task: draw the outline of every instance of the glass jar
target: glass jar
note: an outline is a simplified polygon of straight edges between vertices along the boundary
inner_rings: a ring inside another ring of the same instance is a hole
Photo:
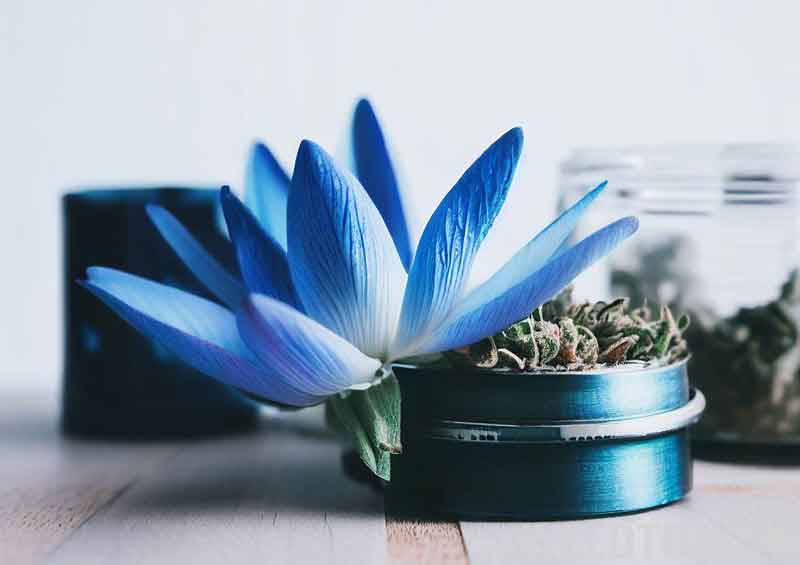
[[[621,216],[634,214],[640,218],[640,232],[609,257],[576,281],[576,296],[588,298],[628,296],[634,304],[645,302],[655,309],[664,304],[693,318],[687,336],[691,351],[690,377],[709,399],[706,413],[695,431],[699,439],[756,443],[800,443],[800,284],[796,279],[800,241],[797,187],[800,176],[800,148],[791,145],[666,146],[576,150],[562,163],[560,191],[562,210],[603,179],[610,181],[605,193],[590,209],[574,234],[578,239]]]

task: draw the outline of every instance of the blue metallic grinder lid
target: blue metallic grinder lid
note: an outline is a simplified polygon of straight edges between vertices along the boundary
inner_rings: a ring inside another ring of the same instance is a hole
[[[521,373],[490,370],[425,368],[396,364],[394,371],[401,383],[404,402],[410,401],[425,419],[436,419],[519,424],[584,420],[611,420],[646,416],[680,408],[690,400],[686,360],[669,365],[648,365],[633,363],[578,372],[558,371]]]

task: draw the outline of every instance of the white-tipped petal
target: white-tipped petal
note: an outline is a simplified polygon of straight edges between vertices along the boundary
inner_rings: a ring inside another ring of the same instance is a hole
[[[272,367],[289,385],[313,395],[329,395],[343,391],[354,386],[366,384],[372,381],[381,365],[379,361],[363,354],[354,346],[325,327],[282,302],[263,295],[250,295],[237,313],[238,326],[243,339],[263,364]]]
[[[288,256],[291,276],[304,310],[309,316],[343,337],[368,356],[384,359],[395,333],[406,275],[389,232],[373,202],[355,177],[338,169],[324,150],[312,142],[303,141],[298,153],[289,200],[288,223]]]

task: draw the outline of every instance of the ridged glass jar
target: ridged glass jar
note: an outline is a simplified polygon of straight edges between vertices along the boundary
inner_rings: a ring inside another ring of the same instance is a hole
[[[602,263],[576,281],[576,298],[594,298],[629,295],[634,305],[645,300],[654,308],[666,303],[677,312],[688,312],[693,320],[687,336],[692,353],[689,371],[692,382],[706,394],[708,405],[704,416],[695,430],[695,437],[706,440],[743,442],[758,444],[800,444],[800,285],[794,285],[800,246],[800,202],[797,195],[800,176],[800,148],[786,145],[748,145],[636,147],[576,150],[562,163],[560,181],[561,207],[566,207],[605,178],[610,182],[605,194],[594,204],[575,233],[577,239],[623,215],[637,215],[640,220],[640,232]]]

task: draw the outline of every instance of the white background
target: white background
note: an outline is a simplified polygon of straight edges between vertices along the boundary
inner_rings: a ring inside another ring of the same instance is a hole
[[[335,152],[344,142],[343,130],[357,95],[371,96],[390,137],[405,183],[405,198],[414,215],[413,230],[418,234],[438,200],[486,145],[510,126],[525,126],[526,151],[506,208],[488,243],[481,272],[488,271],[545,224],[554,212],[556,165],[572,145],[796,140],[800,129],[800,5],[794,2],[332,2],[120,2],[0,0],[0,175],[3,198],[0,214],[1,285],[0,376],[5,383],[57,391],[61,362],[61,294],[59,194],[70,187],[101,184],[164,183],[241,183],[244,157],[253,138],[265,139],[288,167],[301,137],[313,138]]]

